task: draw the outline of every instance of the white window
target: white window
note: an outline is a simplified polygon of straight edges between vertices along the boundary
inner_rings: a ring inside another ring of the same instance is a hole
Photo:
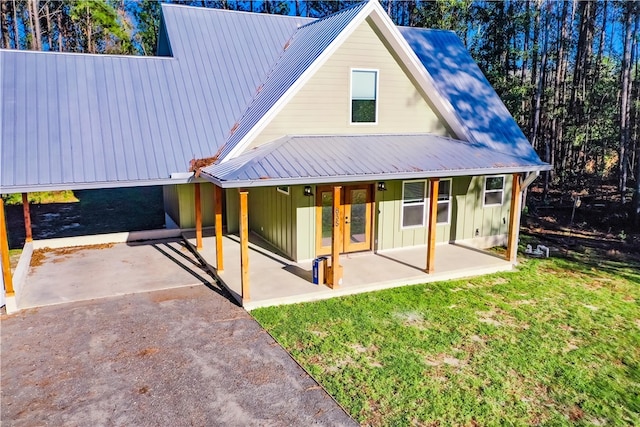
[[[505,179],[504,176],[485,176],[484,195],[484,206],[499,206],[503,204],[504,187],[504,183]]]
[[[402,228],[423,227],[425,222],[426,202],[426,181],[404,181],[403,186],[402,213]]]
[[[377,110],[378,72],[375,70],[351,70],[351,123],[377,123]]]
[[[451,179],[444,180],[440,180],[438,188],[437,213],[437,224],[449,224],[451,216]]]
[[[278,192],[288,195],[290,194],[289,191],[289,186],[279,186],[277,187],[276,187]]]

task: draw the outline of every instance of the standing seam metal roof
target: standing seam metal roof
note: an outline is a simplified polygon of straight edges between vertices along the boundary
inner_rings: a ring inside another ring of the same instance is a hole
[[[363,181],[386,179],[409,179],[431,177],[448,177],[466,175],[481,175],[548,170],[549,165],[539,160],[530,161],[519,156],[496,151],[481,144],[466,142],[430,134],[407,134],[403,135],[343,135],[287,136],[254,149],[226,162],[202,168],[201,175],[226,188],[250,186],[264,186]]]
[[[145,57],[0,50],[0,193],[34,191],[38,189],[99,188],[110,186],[144,185],[170,182],[171,174],[187,172],[191,158],[211,157],[224,143],[233,124],[242,113],[281,52],[284,44],[299,27],[314,20],[306,18],[235,12],[162,4],[163,20],[174,57]]]

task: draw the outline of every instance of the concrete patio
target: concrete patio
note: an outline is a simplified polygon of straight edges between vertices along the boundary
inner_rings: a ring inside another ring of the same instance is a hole
[[[496,255],[470,247],[452,244],[438,245],[436,249],[436,271],[433,275],[424,273],[426,258],[426,246],[419,246],[406,249],[348,254],[341,256],[341,264],[344,268],[343,284],[335,290],[325,285],[313,285],[312,280],[312,261],[296,263],[283,256],[274,248],[255,234],[250,234],[249,249],[249,268],[250,298],[244,300],[243,307],[248,310],[262,307],[311,301],[408,285],[461,278],[512,270],[511,263]],[[241,303],[240,239],[235,235],[224,235],[223,243],[224,271],[218,274],[223,283],[236,299]],[[203,259],[213,270],[216,266],[215,239],[210,230],[205,230],[202,248],[199,252]],[[196,241],[193,233],[186,233],[184,237],[195,247]]]

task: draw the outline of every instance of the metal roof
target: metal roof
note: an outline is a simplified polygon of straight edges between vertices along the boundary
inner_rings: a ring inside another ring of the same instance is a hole
[[[220,150],[222,157],[238,149],[238,145],[290,90],[312,73],[320,58],[339,43],[338,39],[373,10],[384,12],[376,2],[364,2],[319,20],[304,18],[162,4],[162,31],[166,31],[172,57],[142,57],[0,50],[0,193],[53,189],[102,188],[109,186],[149,185],[185,181],[190,159],[211,157]],[[448,101],[476,144],[474,154],[485,153],[480,147],[516,157],[518,161],[539,167],[540,160],[490,85],[455,34],[448,32],[400,27],[401,33],[435,82],[438,94]],[[210,172],[224,170],[227,175],[231,172],[216,165]],[[232,158],[226,163],[247,166]],[[339,174],[349,170],[346,166],[335,171]],[[405,150],[390,143],[388,149]],[[288,155],[290,162],[302,156]],[[291,146],[286,152],[295,153],[297,149]],[[262,148],[251,153],[265,153]],[[358,141],[344,137],[342,141]]]
[[[324,18],[316,20],[298,29],[288,42],[284,50],[264,81],[254,98],[238,122],[237,128],[229,138],[219,156],[223,158],[231,152],[277,102],[288,91],[346,27],[367,5],[366,1],[337,12]]]
[[[171,182],[170,174],[188,171],[190,159],[213,156],[224,143],[232,126],[251,100],[257,88],[282,51],[284,45],[299,26],[309,23],[311,19],[168,5],[162,5],[163,19],[170,40],[173,57],[145,57],[0,50],[0,193],[56,189],[103,188],[109,186],[149,185]]]
[[[549,166],[538,159],[531,161],[518,156],[496,151],[482,144],[466,142],[430,134],[405,134],[401,135],[340,135],[318,136],[288,136],[256,148],[224,163],[217,164],[201,169],[202,177],[226,188],[304,184],[309,184],[436,177],[446,177],[548,170]]]
[[[528,160],[539,161],[539,157],[493,88],[456,34],[450,31],[408,27],[397,27],[433,79],[440,95],[450,102],[461,122],[468,130],[474,140],[500,152],[510,153]]]

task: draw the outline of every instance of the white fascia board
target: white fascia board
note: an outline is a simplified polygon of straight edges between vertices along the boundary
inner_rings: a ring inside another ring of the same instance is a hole
[[[441,94],[434,82],[434,80],[403,36],[378,2],[374,2],[374,12],[370,17],[406,66],[426,94],[434,93],[438,95],[430,98],[437,110],[456,134],[455,138],[473,143],[475,140],[463,122],[458,116],[453,107]]]
[[[376,6],[380,7],[377,1],[369,1],[363,8],[327,48],[316,59],[298,79],[280,98],[271,108],[225,157],[220,160],[220,164],[238,156],[243,153],[248,146],[265,128],[315,74],[350,36],[360,24],[362,24]]]

